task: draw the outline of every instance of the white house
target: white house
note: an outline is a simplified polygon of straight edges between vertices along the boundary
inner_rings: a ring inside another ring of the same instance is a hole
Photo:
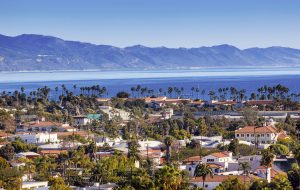
[[[109,119],[109,120],[117,118],[121,118],[119,119],[126,121],[130,120],[130,113],[126,111],[120,109],[109,107],[111,106],[99,106],[100,110],[108,115]]]
[[[223,151],[225,152],[221,152],[213,153],[202,158],[202,163],[209,164],[215,164],[221,166],[223,166],[219,168],[224,168],[224,171],[226,171],[228,170],[228,166],[230,162],[233,162],[232,153],[233,152],[227,151]]]
[[[47,190],[49,189],[48,182],[49,181],[24,181],[26,182],[22,182],[22,188],[20,189],[24,190],[22,189],[26,190],[24,189],[40,190]]]
[[[86,116],[80,115],[79,116],[75,116],[73,117],[74,119],[74,125],[88,125],[86,124],[90,123],[90,119]]]
[[[30,122],[19,124],[16,128],[16,132],[44,132],[61,131],[61,132],[65,131],[64,127],[68,127],[69,125],[70,124],[65,124],[49,121],[41,121],[37,120],[37,121]]]
[[[55,143],[59,141],[56,133],[50,133],[47,132],[43,133],[37,133],[19,134],[15,135],[20,138],[27,143],[34,144],[40,144],[51,143]]]
[[[255,145],[255,141],[258,144],[272,144],[276,143],[278,139],[283,138],[288,138],[288,136],[282,131],[283,132],[278,132],[276,128],[271,126],[264,126],[260,127],[254,126],[246,126],[244,127],[239,129],[235,131],[235,138],[239,139],[240,140],[250,142]]]
[[[189,176],[194,176],[194,172],[196,167],[199,163],[201,163],[202,158],[200,157],[202,156],[192,156],[190,157],[189,157],[184,160],[183,161],[184,167],[185,165],[185,169],[189,174]]]

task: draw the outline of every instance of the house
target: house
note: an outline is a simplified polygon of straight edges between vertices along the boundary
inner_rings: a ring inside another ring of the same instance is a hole
[[[24,190],[30,189],[35,190],[47,190],[49,189],[48,182],[49,181],[24,181],[23,183],[22,181],[22,185],[21,189]]]
[[[73,116],[74,121],[74,125],[78,125],[76,126],[81,125],[86,125],[91,122],[90,121],[87,117],[88,116],[81,115],[77,115],[79,116]]]
[[[224,152],[219,152],[213,153],[202,158],[202,163],[209,164],[216,164],[222,166],[224,169],[225,172],[226,170],[227,172],[229,163],[233,161],[232,154],[232,152],[228,151],[222,151]]]
[[[198,100],[196,101],[191,101],[188,105],[188,106],[193,107],[199,108],[203,107],[206,103],[205,101]]]
[[[185,169],[189,174],[189,176],[194,176],[194,172],[196,167],[200,162],[201,164],[202,157],[200,156],[193,156],[189,157],[184,160],[183,161],[183,165],[185,165]]]
[[[32,159],[36,158],[40,156],[41,155],[34,152],[21,152],[15,155],[17,156],[15,157],[19,158],[23,158]]]
[[[278,139],[283,138],[287,138],[287,137],[284,131],[278,132],[276,128],[271,126],[264,126],[260,127],[254,126],[245,126],[245,127],[238,129],[235,132],[235,138],[245,141],[250,142],[255,145],[255,141],[258,144],[272,144],[276,143]]]
[[[50,143],[54,143],[58,142],[57,134],[55,133],[51,133],[46,132],[42,133],[34,133],[22,134],[18,134],[15,136],[20,138],[27,143],[32,144],[41,144]]]
[[[39,153],[40,155],[45,156],[49,156],[56,157],[60,154],[66,154],[69,152],[66,150],[40,150]]]
[[[13,136],[12,134],[7,133],[3,131],[0,131],[0,139],[6,139]]]
[[[220,184],[224,181],[230,178],[237,178],[241,181],[243,181],[250,182],[255,180],[259,178],[258,177],[251,175],[247,176],[239,175],[214,175],[213,177],[209,176],[206,177],[204,185],[205,190],[212,190],[214,189]],[[191,187],[195,187],[202,188],[203,186],[203,181],[202,177],[197,177],[195,178],[191,178],[189,181]]]
[[[101,118],[101,114],[87,114],[86,116],[84,115],[73,116],[74,121],[74,125],[85,125],[89,124],[93,121],[96,120],[100,120]]]
[[[282,171],[280,171],[270,167],[269,168],[265,166],[259,166],[255,171],[255,172],[257,175],[258,176],[265,179],[269,182],[278,174],[281,174],[286,175],[286,173]]]
[[[220,101],[212,100],[210,104],[216,106],[232,106],[236,104],[237,104],[237,102],[232,100],[228,100]]]
[[[113,190],[114,188],[114,187],[118,186],[114,183],[110,183],[102,184],[100,185],[99,183],[95,183],[93,184],[95,185],[81,188],[76,188],[76,190]]]
[[[113,108],[109,106],[99,106],[100,110],[106,114],[108,115],[109,120],[116,119],[120,119],[124,121],[126,121],[130,120],[130,113],[121,109]]]
[[[245,105],[252,106],[250,107],[265,106],[274,104],[274,101],[272,100],[249,100],[245,102]]]
[[[99,104],[100,103],[104,105],[108,105],[111,101],[111,99],[109,98],[96,98],[96,100]]]
[[[66,130],[62,127],[70,126],[68,124],[64,124],[56,122],[48,121],[40,121],[38,120],[36,121],[24,123],[19,124],[16,128],[16,132],[45,132],[60,131],[64,131]]]

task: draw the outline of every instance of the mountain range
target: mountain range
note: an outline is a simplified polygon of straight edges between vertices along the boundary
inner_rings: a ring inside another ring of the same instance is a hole
[[[123,48],[106,45],[98,45],[73,41],[66,41],[62,39],[50,36],[28,34],[24,34],[13,37],[0,35],[0,71],[24,71],[47,70],[98,70],[147,69],[173,69],[184,68],[207,67],[235,67],[258,66],[300,66],[300,50],[291,48],[282,47],[256,48],[240,49],[228,44],[209,47],[187,48],[147,47],[139,45]]]

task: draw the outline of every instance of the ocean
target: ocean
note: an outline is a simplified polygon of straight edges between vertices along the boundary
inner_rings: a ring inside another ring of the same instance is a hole
[[[240,90],[245,89],[248,95],[264,85],[273,86],[279,84],[283,85],[289,88],[292,93],[300,93],[300,67],[278,67],[270,68],[262,67],[260,68],[202,68],[175,70],[160,70],[118,71],[54,71],[48,72],[44,71],[26,72],[0,72],[0,91],[12,92],[20,89],[24,87],[26,93],[48,85],[52,90],[50,95],[54,95],[54,89],[57,85],[61,90],[61,85],[65,85],[71,92],[80,93],[80,87],[98,85],[101,87],[106,87],[107,91],[103,96],[108,97],[115,96],[118,91],[125,91],[131,93],[130,89],[134,86],[140,85],[149,89],[153,89],[152,95],[168,95],[168,87],[176,87],[182,90],[180,95],[185,97],[204,98],[208,98],[208,91],[215,90],[218,95],[218,88],[234,87]],[[199,88],[199,93],[191,91],[192,87]],[[175,97],[177,96],[174,91],[171,96]],[[159,93],[161,87],[163,92]],[[77,88],[73,89],[74,84]],[[134,96],[138,96],[135,92]]]

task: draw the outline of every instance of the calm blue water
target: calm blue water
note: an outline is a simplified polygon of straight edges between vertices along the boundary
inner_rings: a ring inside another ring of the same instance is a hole
[[[79,93],[79,88],[82,86],[100,85],[101,87],[105,86],[107,89],[107,94],[104,96],[113,96],[118,92],[122,90],[130,92],[130,88],[139,84],[143,87],[150,89],[154,89],[154,94],[158,94],[158,89],[161,88],[166,92],[169,86],[181,88],[185,88],[183,94],[187,96],[191,95],[191,87],[199,87],[200,90],[199,97],[202,98],[201,91],[204,89],[207,94],[209,90],[216,90],[220,88],[233,86],[239,89],[246,89],[248,93],[255,91],[259,87],[266,85],[272,86],[279,84],[286,86],[293,92],[300,93],[300,68],[295,68],[248,68],[216,69],[212,68],[208,69],[181,70],[155,71],[72,71],[50,72],[4,72],[0,73],[0,91],[12,92],[19,89],[23,86],[29,92],[46,85],[53,89],[53,96],[55,87],[64,84],[73,92],[73,84],[77,85],[76,93]],[[193,97],[197,96],[195,92]],[[206,94],[203,98],[207,98]]]

